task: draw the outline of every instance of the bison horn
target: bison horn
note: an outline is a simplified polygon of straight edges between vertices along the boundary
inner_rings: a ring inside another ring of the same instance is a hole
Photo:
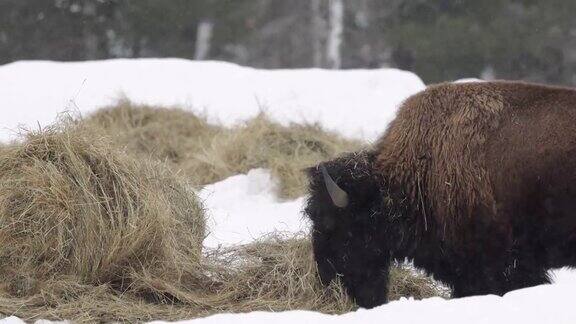
[[[348,194],[342,189],[338,186],[328,173],[325,167],[322,164],[320,167],[325,183],[328,192],[335,206],[342,208],[345,208],[348,204]]]

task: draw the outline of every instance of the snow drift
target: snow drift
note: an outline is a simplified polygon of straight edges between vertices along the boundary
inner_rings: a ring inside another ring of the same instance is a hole
[[[66,109],[76,109],[84,114],[113,102],[122,94],[134,102],[165,106],[178,105],[205,112],[210,121],[230,125],[254,116],[264,109],[272,118],[284,123],[293,122],[318,122],[330,130],[338,130],[342,135],[374,140],[395,114],[395,108],[404,98],[424,88],[422,81],[413,73],[392,69],[335,71],[315,69],[289,70],[261,70],[220,62],[197,62],[179,59],[119,59],[115,60],[65,63],[37,61],[12,63],[0,67],[0,105],[4,111],[0,124],[0,140],[6,140],[17,131],[18,125],[34,127],[52,122],[58,113]]]

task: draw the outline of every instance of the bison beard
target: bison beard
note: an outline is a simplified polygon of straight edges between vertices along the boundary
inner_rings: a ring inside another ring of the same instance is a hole
[[[486,82],[482,83],[444,84],[434,86],[406,100],[395,119],[374,148],[368,151],[353,153],[308,169],[309,193],[305,214],[311,219],[314,253],[321,281],[326,285],[338,276],[350,294],[362,307],[373,307],[386,302],[389,265],[394,260],[412,259],[415,265],[452,287],[454,297],[484,294],[503,294],[511,290],[550,282],[545,271],[553,267],[576,266],[576,99],[576,90],[513,82]]]

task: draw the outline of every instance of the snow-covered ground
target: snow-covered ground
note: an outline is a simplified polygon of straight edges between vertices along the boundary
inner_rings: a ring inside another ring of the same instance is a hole
[[[179,59],[120,59],[114,60],[67,63],[37,61],[12,63],[0,67],[0,106],[2,110],[0,121],[0,140],[5,140],[17,130],[19,124],[31,127],[48,124],[64,109],[77,109],[84,114],[111,103],[123,94],[135,102],[164,105],[178,105],[206,113],[210,121],[228,125],[251,117],[264,110],[273,118],[284,123],[293,122],[319,122],[330,129],[339,131],[345,135],[373,140],[394,116],[396,106],[406,97],[424,88],[423,82],[413,73],[391,69],[334,71],[315,69],[287,70],[261,70],[220,62],[197,62]]]
[[[312,312],[294,311],[279,313],[255,312],[243,315],[226,314],[216,315],[207,318],[181,322],[181,323],[200,324],[231,323],[239,324],[250,323],[270,323],[281,324],[304,323],[316,324],[333,323],[398,323],[407,324],[418,323],[469,324],[504,323],[534,323],[575,324],[576,316],[572,311],[573,303],[573,290],[576,286],[570,285],[550,285],[548,286],[539,286],[511,292],[502,297],[492,295],[471,297],[451,300],[445,300],[437,297],[419,301],[404,299],[370,310],[362,310],[338,316],[326,315]]]
[[[317,122],[344,135],[374,140],[395,114],[397,105],[406,97],[424,88],[422,81],[412,73],[396,70],[357,70],[353,71],[291,70],[263,71],[220,62],[194,62],[176,59],[141,59],[75,63],[23,62],[0,66],[0,140],[11,139],[19,124],[29,127],[48,124],[63,110],[72,108],[85,114],[114,101],[121,93],[135,102],[165,105],[175,104],[206,113],[210,120],[228,125],[253,116],[263,109],[273,118],[283,123],[304,121]],[[554,271],[558,283],[515,291],[503,296],[481,296],[449,300],[434,298],[419,301],[404,299],[370,310],[363,310],[339,316],[333,316],[304,311],[274,313],[224,314],[190,321],[194,323],[372,323],[516,323],[576,323],[576,315],[571,309],[573,292],[576,288],[576,275],[570,271]],[[291,201],[279,201],[274,194],[274,183],[267,170],[257,169],[205,187],[199,194],[208,209],[210,234],[205,242],[208,247],[244,243],[274,230],[290,232],[306,230],[308,224],[301,218],[302,198]],[[18,318],[0,319],[0,323],[22,323]]]
[[[207,247],[214,247],[248,243],[252,240],[262,237],[271,232],[285,232],[290,233],[306,231],[308,227],[300,213],[305,199],[301,198],[291,201],[279,201],[275,195],[275,184],[269,171],[262,169],[255,169],[250,171],[245,175],[236,175],[217,183],[204,187],[199,193],[199,197],[204,203],[209,213],[208,223],[209,233],[203,244]]]

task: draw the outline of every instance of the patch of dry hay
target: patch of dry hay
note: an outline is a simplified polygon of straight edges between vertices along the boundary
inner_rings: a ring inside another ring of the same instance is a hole
[[[320,282],[317,272],[316,264],[313,257],[311,241],[304,235],[298,235],[294,237],[281,237],[273,234],[268,237],[247,245],[233,247],[227,250],[219,251],[217,256],[221,263],[226,265],[226,269],[234,269],[232,276],[226,280],[226,284],[221,291],[224,295],[229,295],[236,301],[234,306],[227,309],[235,311],[270,310],[276,311],[297,309],[312,310],[332,314],[340,314],[354,310],[356,306],[346,294],[341,284],[333,281],[329,287],[324,287]],[[419,299],[435,296],[448,297],[447,293],[430,278],[398,264],[391,269],[390,280],[389,299],[394,300],[410,296]]]
[[[100,109],[83,121],[86,125],[100,129],[109,136],[113,138],[113,142],[127,152],[140,158],[151,158],[166,162],[174,169],[182,169],[181,165],[193,160],[193,155],[203,150],[212,137],[221,131],[221,127],[209,125],[204,118],[196,116],[192,113],[176,108],[162,108],[145,105],[135,105],[126,99],[122,99],[116,105]],[[194,174],[187,174],[194,180],[198,180]]]
[[[292,124],[286,127],[271,121],[263,114],[261,114],[243,124],[221,132],[218,136],[214,137],[209,148],[202,151],[196,158],[201,162],[190,166],[197,172],[209,175],[212,180],[225,178],[233,174],[245,173],[254,168],[266,168],[271,170],[273,176],[279,179],[279,196],[285,198],[295,198],[305,194],[307,180],[302,170],[321,161],[335,157],[344,152],[355,151],[363,146],[359,141],[346,140],[336,134],[325,131],[318,125],[304,125]]]
[[[0,288],[3,298],[32,296],[46,293],[49,281],[69,286],[106,284],[118,291],[134,291],[143,296],[154,295],[153,287],[144,285],[140,277],[160,277],[164,280],[179,282],[186,276],[183,269],[198,267],[205,228],[203,212],[195,197],[163,167],[146,161],[137,161],[109,148],[111,143],[96,134],[70,123],[40,132],[29,133],[24,141],[5,148],[0,156]]]
[[[311,310],[334,314],[339,314],[353,310],[355,306],[345,293],[341,285],[335,283],[327,288],[322,286],[319,280],[315,263],[313,259],[310,241],[302,236],[284,238],[271,234],[269,238],[263,238],[253,243],[219,251],[214,256],[227,271],[227,278],[220,294],[228,297],[227,303],[233,301],[234,305],[229,304],[229,310],[245,312],[255,310],[266,310],[277,311],[298,309]]]
[[[363,145],[360,141],[347,140],[336,134],[324,131],[319,125],[300,125],[294,124],[286,126],[273,122],[263,114],[235,127],[227,128],[208,125],[204,119],[196,116],[192,113],[177,109],[166,109],[135,105],[123,100],[117,106],[104,109],[87,118],[86,123],[102,129],[115,138],[115,142],[132,154],[140,156],[150,156],[163,161],[167,161],[174,170],[181,171],[193,183],[200,185],[210,184],[236,174],[245,173],[254,168],[268,168],[279,181],[279,196],[285,198],[295,198],[305,193],[306,181],[302,169],[345,152],[359,150]]]
[[[339,283],[333,283],[327,288],[320,284],[311,252],[310,241],[305,238],[276,238],[266,238],[252,244],[211,252],[201,270],[208,274],[206,280],[212,284],[192,290],[179,288],[177,283],[162,290],[179,293],[178,299],[155,301],[147,300],[128,291],[120,294],[109,285],[83,285],[71,280],[51,280],[44,283],[45,287],[40,293],[26,298],[0,296],[0,313],[13,314],[29,319],[47,318],[52,319],[71,319],[77,322],[110,321],[140,321],[160,319],[167,320],[190,319],[223,312],[309,310],[332,314],[340,314],[355,310],[356,306],[347,296]],[[413,296],[417,298],[446,295],[428,278],[401,267],[394,267],[391,272],[391,284],[389,297],[392,301],[403,296]]]

